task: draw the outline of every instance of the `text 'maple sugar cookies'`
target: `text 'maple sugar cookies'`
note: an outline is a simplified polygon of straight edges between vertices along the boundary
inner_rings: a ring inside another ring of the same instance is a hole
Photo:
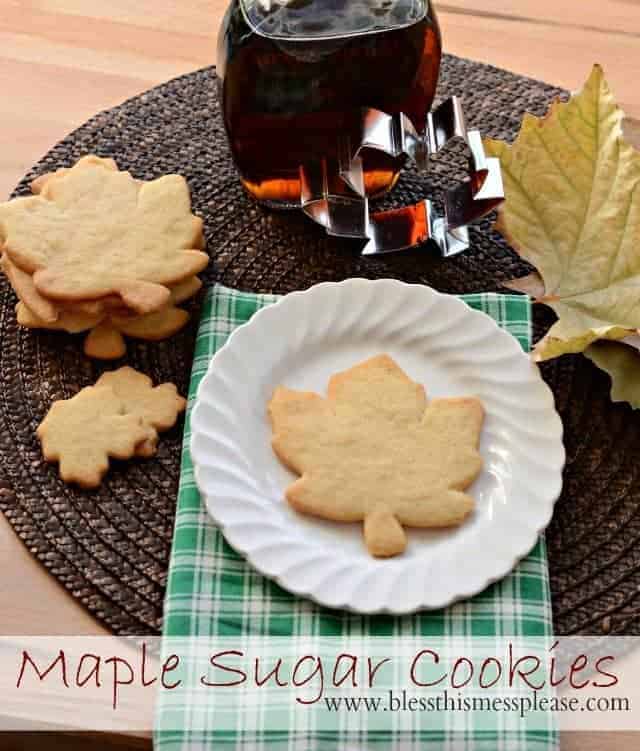
[[[267,406],[273,430],[272,446],[279,459],[300,477],[286,489],[286,499],[298,511],[338,522],[364,522],[364,539],[369,552],[376,557],[389,557],[403,552],[407,543],[404,527],[432,528],[459,525],[474,509],[474,500],[464,492],[481,472],[482,461],[478,448],[484,413],[482,403],[474,397],[438,398],[428,402],[423,386],[411,380],[389,355],[379,355],[330,378],[327,398],[314,393],[277,388]]]
[[[188,322],[188,313],[176,306],[198,292],[201,283],[196,274],[207,266],[208,257],[203,251],[202,220],[192,213],[187,183],[180,175],[169,175],[147,182],[134,179],[129,173],[119,171],[114,161],[89,155],[79,160],[74,166],[41,176],[32,182],[33,195],[0,204],[0,241],[2,245],[2,268],[18,297],[17,322],[26,327],[76,332],[88,331],[84,354],[104,359],[120,358],[126,351],[124,336],[157,341],[174,334]]]

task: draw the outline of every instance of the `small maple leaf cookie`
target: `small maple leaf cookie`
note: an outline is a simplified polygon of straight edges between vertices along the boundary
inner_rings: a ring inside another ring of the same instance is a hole
[[[278,387],[267,406],[273,430],[272,447],[281,461],[301,477],[286,489],[286,499],[297,511],[340,522],[364,522],[364,539],[370,554],[379,557],[393,556],[404,551],[407,541],[403,526],[426,528],[459,525],[474,509],[474,500],[464,492],[481,471],[482,460],[477,448],[485,411],[477,398],[439,398],[427,403],[424,387],[411,380],[389,355],[379,355],[333,376],[329,382],[327,399],[313,393]]]
[[[55,401],[37,431],[45,459],[50,462],[59,461],[59,473],[63,481],[76,483],[85,488],[98,487],[109,466],[109,458],[127,459],[134,455],[137,446],[145,441],[153,438],[153,428],[145,424],[139,414],[127,414],[122,400],[108,386],[85,387],[71,399]]]
[[[166,431],[175,424],[178,414],[185,409],[186,400],[178,394],[174,384],[166,383],[154,387],[150,378],[128,366],[115,371],[104,373],[94,386],[86,387],[72,398],[54,402],[37,431],[46,461],[59,462],[60,477],[66,482],[74,482],[85,488],[98,487],[109,465],[109,458],[126,459],[136,456],[150,457],[155,453],[159,431]]]
[[[152,456],[156,449],[158,434],[171,428],[175,423],[178,416],[186,407],[186,399],[179,395],[175,384],[167,383],[154,387],[150,378],[130,367],[126,366],[117,370],[104,373],[96,382],[96,386],[109,386],[123,402],[127,413],[137,415],[151,428],[149,436],[136,448],[137,456]]]
[[[187,400],[181,396],[173,383],[163,383],[155,387],[149,377],[125,365],[125,367],[102,374],[96,382],[96,386],[108,386],[121,399],[128,414],[137,415],[150,429],[149,434],[145,440],[136,447],[136,456],[154,456],[158,440],[158,433],[173,427],[179,415],[187,405]]]

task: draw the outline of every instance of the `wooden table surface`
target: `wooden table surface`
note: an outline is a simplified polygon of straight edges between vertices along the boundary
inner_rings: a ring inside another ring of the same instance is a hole
[[[96,113],[165,80],[214,62],[216,34],[226,0],[26,0],[0,0],[0,200],[7,195],[30,166],[61,137]],[[575,90],[579,87],[596,61],[603,65],[617,98],[629,115],[640,119],[640,0],[445,0],[436,4],[443,32],[445,51],[483,61]],[[78,634],[107,633],[28,555],[4,519],[0,520],[0,634]],[[590,738],[574,735],[564,739],[563,749],[638,749],[637,737]],[[62,742],[52,741],[38,748],[88,748],[89,741]],[[11,740],[19,749],[29,746],[27,736]],[[10,748],[6,739],[0,745]]]

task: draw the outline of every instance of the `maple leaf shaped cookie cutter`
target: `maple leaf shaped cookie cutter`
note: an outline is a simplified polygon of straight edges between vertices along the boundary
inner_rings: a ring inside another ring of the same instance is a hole
[[[484,217],[502,202],[504,195],[499,159],[486,157],[480,131],[468,129],[460,100],[453,95],[428,114],[424,133],[419,133],[404,113],[391,114],[370,108],[360,109],[358,122],[352,132],[343,134],[337,147],[337,158],[313,158],[299,168],[301,188],[301,209],[313,220],[324,227],[328,235],[362,241],[362,254],[366,256],[395,252],[424,245],[446,257],[455,255],[468,249],[470,243],[468,225]],[[468,149],[468,178],[443,192],[444,213],[440,214],[433,202],[427,198],[415,204],[394,209],[371,211],[364,183],[363,151],[378,151],[393,157],[413,160],[420,173],[428,169],[430,156],[437,154],[445,145],[455,139],[463,141]]]
[[[482,403],[474,397],[439,398],[427,401],[424,387],[410,379],[391,357],[380,354],[330,378],[326,398],[312,392],[302,392],[278,386],[269,402],[268,411],[273,430],[272,445],[275,453],[286,466],[301,476],[284,491],[287,501],[299,512],[338,522],[364,522],[364,539],[369,552],[376,557],[393,556],[406,550],[407,538],[403,527],[434,528],[458,525],[473,511],[475,501],[465,492],[481,471],[482,459],[478,449],[484,414]]]

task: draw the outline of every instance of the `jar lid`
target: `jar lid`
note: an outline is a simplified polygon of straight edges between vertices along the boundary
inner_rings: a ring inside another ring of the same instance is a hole
[[[410,26],[422,20],[429,10],[429,0],[239,0],[242,11],[250,27],[258,34],[270,38],[292,41],[315,41],[325,39],[333,39],[381,32]]]

